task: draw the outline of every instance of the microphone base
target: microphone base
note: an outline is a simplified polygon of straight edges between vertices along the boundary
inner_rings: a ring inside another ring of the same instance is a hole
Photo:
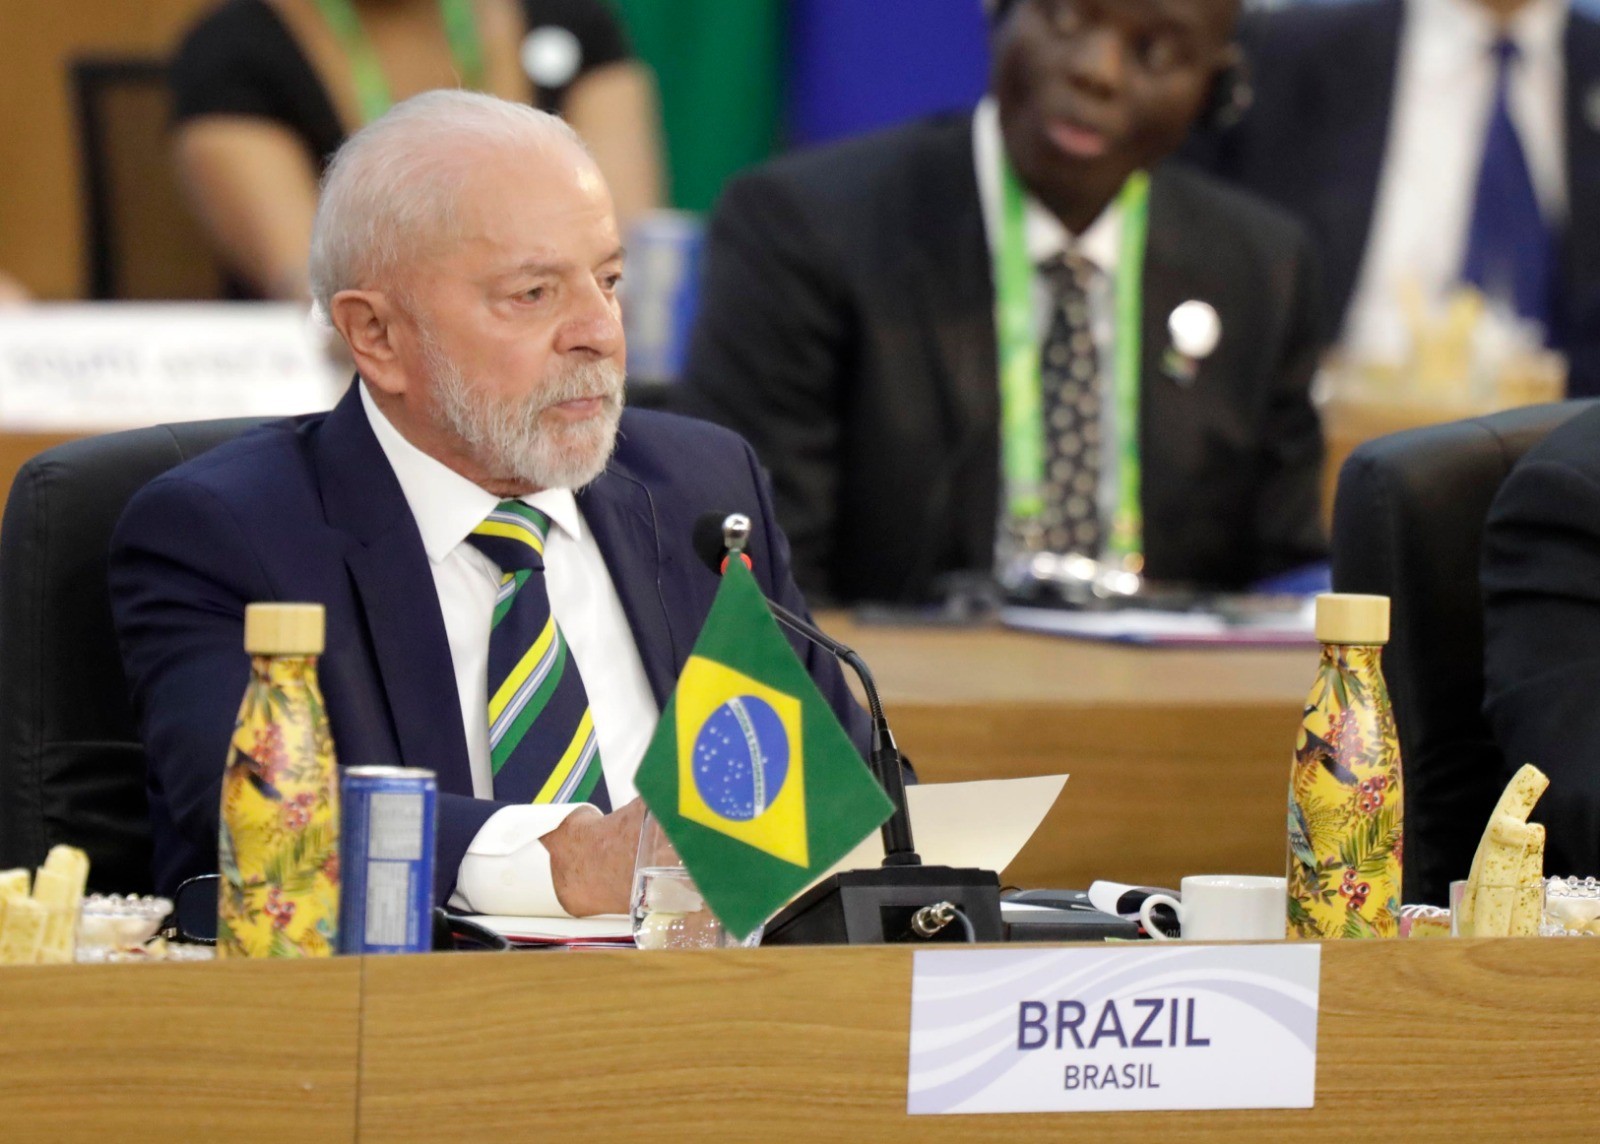
[[[911,917],[925,906],[947,901],[962,911],[972,924],[977,942],[1003,942],[998,877],[994,871],[931,866],[903,866],[841,872],[823,881],[783,909],[765,927],[761,945],[800,945],[913,943],[965,943],[965,930],[955,921],[930,938],[917,937],[911,930]]]

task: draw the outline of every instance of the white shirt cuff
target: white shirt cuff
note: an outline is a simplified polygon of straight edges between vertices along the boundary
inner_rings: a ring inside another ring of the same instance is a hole
[[[541,917],[571,917],[561,906],[552,881],[549,853],[541,840],[574,812],[592,806],[582,803],[517,805],[503,808],[491,816],[475,835],[459,867],[455,892],[449,902],[452,908],[473,913]]]

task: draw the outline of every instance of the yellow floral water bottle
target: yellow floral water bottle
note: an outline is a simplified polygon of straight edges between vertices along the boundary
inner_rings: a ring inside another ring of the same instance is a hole
[[[1288,938],[1396,937],[1399,919],[1403,849],[1403,804],[1401,760],[1391,705],[1379,661],[1389,635],[1389,598],[1381,596],[1324,594],[1316,600],[1316,635],[1323,648],[1317,676],[1309,695],[1294,755],[1288,807]]]
[[[319,604],[252,604],[245,611],[245,650],[252,656],[252,672],[234,730],[223,783],[219,851],[221,877],[217,952],[220,957],[327,957],[336,950],[339,909],[339,814],[336,758],[315,666],[324,646],[325,609]]]

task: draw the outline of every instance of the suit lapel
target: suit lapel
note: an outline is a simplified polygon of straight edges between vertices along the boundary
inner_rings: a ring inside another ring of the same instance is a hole
[[[1159,574],[1170,565],[1165,552],[1186,550],[1185,532],[1192,527],[1197,492],[1187,475],[1202,471],[1208,410],[1207,397],[1212,388],[1215,356],[1199,363],[1193,380],[1180,381],[1169,375],[1164,362],[1172,343],[1168,325],[1172,313],[1185,301],[1202,301],[1214,307],[1227,325],[1226,293],[1211,255],[1214,249],[1186,214],[1180,185],[1163,166],[1156,168],[1152,178],[1142,296],[1139,443],[1141,466],[1141,506],[1144,516],[1144,546],[1148,564]]]
[[[924,272],[916,278],[926,309],[931,314],[952,442],[973,426],[996,425],[998,417],[996,338],[994,330],[992,268],[967,132],[962,135],[951,165],[933,181],[939,184],[926,202],[939,204],[940,217],[918,228],[920,258]]]
[[[428,560],[411,511],[361,407],[357,381],[327,419],[314,449],[328,523],[350,537],[344,557],[357,591],[404,763],[436,770],[442,791],[471,795],[471,774],[449,646]]]
[[[679,659],[687,656],[688,643],[684,643],[684,657],[679,657],[679,644],[662,591],[663,571],[671,561],[662,551],[653,503],[645,484],[628,472],[625,464],[614,460],[603,475],[579,493],[578,503],[604,559],[631,630],[656,702],[663,707],[677,680]]]
[[[923,163],[912,179],[914,197],[907,212],[915,247],[911,269],[904,279],[916,293],[920,328],[932,332],[933,368],[944,426],[945,453],[938,460],[930,502],[943,510],[928,528],[961,530],[962,563],[987,561],[994,545],[995,510],[999,495],[999,399],[992,268],[974,164],[970,115],[937,124]],[[906,589],[913,596],[926,588],[925,584],[911,584]],[[941,551],[947,546],[939,543],[929,551]]]

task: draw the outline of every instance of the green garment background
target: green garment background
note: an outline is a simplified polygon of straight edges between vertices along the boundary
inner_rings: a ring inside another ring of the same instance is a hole
[[[660,88],[671,204],[684,210],[708,211],[729,175],[769,156],[779,143],[785,23],[784,0],[611,0],[625,23],[636,55],[655,70]]]

